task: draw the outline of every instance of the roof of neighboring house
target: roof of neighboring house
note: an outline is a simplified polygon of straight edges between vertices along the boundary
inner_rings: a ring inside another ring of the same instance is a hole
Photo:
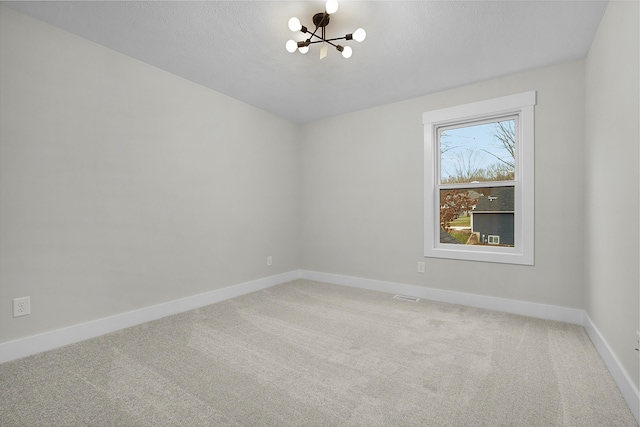
[[[514,187],[492,187],[494,188],[483,189],[482,193],[478,198],[477,204],[473,213],[484,212],[488,211],[493,212],[514,212]]]
[[[454,237],[452,235],[441,229],[440,232],[440,243],[457,244],[461,244],[461,242],[459,241]]]

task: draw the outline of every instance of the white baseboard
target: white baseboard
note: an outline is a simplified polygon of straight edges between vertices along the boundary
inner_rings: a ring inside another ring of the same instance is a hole
[[[640,425],[640,392],[635,386],[632,380],[606,341],[592,321],[589,316],[585,312],[584,319],[584,326],[587,333],[611,374],[637,421]]]
[[[413,285],[402,284],[369,279],[303,270],[301,278],[335,284],[410,296],[431,300],[494,310],[516,314],[553,320],[574,324],[583,325],[583,310],[522,301],[443,290]]]
[[[144,323],[150,321],[198,308],[291,281],[300,278],[301,274],[299,270],[259,279],[156,305],[52,331],[0,344],[0,363],[6,362],[63,346]]]
[[[605,363],[620,391],[636,419],[640,425],[640,395],[633,382],[615,355],[584,310],[492,297],[436,289],[356,277],[301,270],[301,278],[305,279],[390,293],[417,297],[437,301],[463,305],[558,321],[580,325],[584,327],[596,349]]]

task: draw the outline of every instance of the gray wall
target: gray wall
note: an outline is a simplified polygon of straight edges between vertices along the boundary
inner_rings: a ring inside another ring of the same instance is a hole
[[[0,343],[292,270],[299,267],[298,194],[298,126],[277,117],[30,18],[0,6],[0,301]],[[30,295],[33,314],[13,320],[10,299]],[[266,256],[273,256],[274,267],[266,267]]]
[[[640,91],[639,41],[640,3],[635,1],[625,2],[610,2],[586,60],[586,173],[585,177],[586,249],[585,259],[586,277],[586,311],[637,386],[640,384],[637,353],[634,349],[637,338],[635,331],[640,329],[639,223],[640,165],[639,95]]]
[[[583,205],[584,189],[584,62],[580,60],[498,79],[308,124],[303,127],[301,159],[304,192],[302,198],[303,268],[311,270],[540,303],[575,308],[584,308],[584,278],[583,257],[584,235]],[[426,274],[417,274],[417,261],[423,261],[423,112],[536,89],[538,101],[535,111],[536,210],[535,215],[535,266],[524,266],[426,258]]]

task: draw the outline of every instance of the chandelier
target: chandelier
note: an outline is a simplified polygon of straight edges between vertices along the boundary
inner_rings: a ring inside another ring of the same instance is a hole
[[[288,22],[289,29],[294,32],[301,32],[309,35],[307,39],[303,41],[288,40],[285,46],[288,52],[293,53],[297,50],[303,54],[308,53],[310,44],[323,43],[320,52],[320,59],[322,59],[328,54],[328,44],[334,47],[341,53],[344,58],[350,58],[352,55],[352,47],[333,43],[339,40],[354,40],[361,43],[366,37],[366,33],[364,29],[360,28],[356,29],[352,34],[348,34],[342,37],[334,38],[327,38],[326,33],[326,27],[330,21],[330,15],[336,12],[338,8],[338,4],[337,0],[327,0],[325,6],[325,11],[315,14],[312,19],[316,29],[312,32],[305,26],[303,26],[298,18],[292,17]]]

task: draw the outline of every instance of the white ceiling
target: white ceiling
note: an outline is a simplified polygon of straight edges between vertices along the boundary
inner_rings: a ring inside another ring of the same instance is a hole
[[[364,43],[344,42],[353,47],[353,56],[346,60],[333,48],[324,60],[319,60],[319,45],[312,45],[308,55],[287,53],[284,46],[288,39],[304,40],[302,33],[296,37],[287,27],[288,18],[295,15],[309,28],[313,14],[324,10],[324,0],[308,1],[161,1],[143,2],[55,1],[1,2],[5,5],[125,54],[255,106],[300,123],[407,99],[505,75],[585,57],[608,2],[591,0],[521,1],[339,1],[340,6],[327,27],[327,36],[339,38],[361,26],[368,32]]]

